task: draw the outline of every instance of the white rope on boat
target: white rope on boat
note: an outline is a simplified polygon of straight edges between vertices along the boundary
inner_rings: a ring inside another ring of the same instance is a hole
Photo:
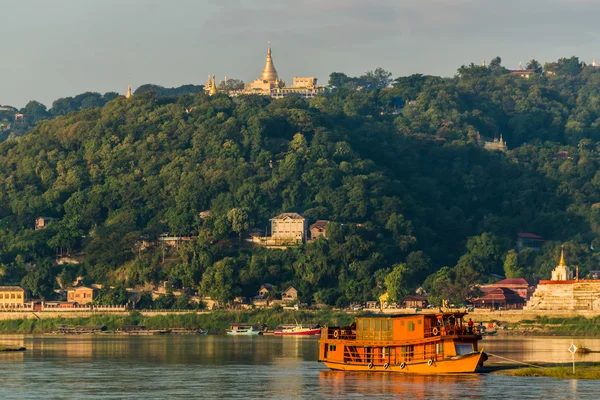
[[[533,364],[523,362],[508,358],[504,357],[494,354],[487,352],[485,352],[487,355],[499,358],[513,362],[530,366],[543,369],[545,369],[548,367],[545,367]]]

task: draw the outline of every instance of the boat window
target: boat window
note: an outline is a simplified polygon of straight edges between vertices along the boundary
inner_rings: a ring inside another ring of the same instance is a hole
[[[390,318],[390,320],[388,320],[388,330],[390,330],[390,332],[393,328],[393,322]]]
[[[456,352],[457,355],[469,354],[469,353],[473,352],[473,345],[471,344],[457,344],[459,343],[455,344]]]
[[[364,320],[360,319],[358,321],[358,330],[361,331],[363,330],[363,321]]]
[[[370,319],[370,331],[374,331],[375,329],[375,321],[374,319]]]
[[[408,324],[407,330],[410,331],[414,331],[415,329],[414,321],[409,321]]]
[[[329,351],[336,351],[336,345],[331,345],[330,343],[329,347]]]
[[[422,324],[422,320],[419,319],[418,322],[419,326],[420,325]]]
[[[377,319],[376,321],[375,319],[375,330],[377,331],[381,331],[381,320]]]
[[[436,343],[436,354],[441,355],[445,354],[444,353],[444,345],[441,343]]]

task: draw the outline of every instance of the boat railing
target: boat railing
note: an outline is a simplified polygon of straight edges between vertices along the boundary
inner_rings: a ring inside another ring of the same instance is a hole
[[[372,348],[364,348],[352,346],[346,346],[344,349],[344,362],[352,364],[362,364],[371,363],[374,365],[382,365],[387,364],[396,365],[401,363],[421,361],[425,362],[431,359],[436,361],[444,357],[443,353],[436,353],[435,350],[423,350],[406,347]]]
[[[434,326],[431,328],[425,330],[425,336],[426,338],[434,336],[452,336],[457,335],[480,334],[475,327],[470,332],[467,327],[458,325],[445,325],[443,326]]]
[[[321,337],[326,339],[349,340],[356,340],[356,330],[348,327],[329,327],[321,329]]]

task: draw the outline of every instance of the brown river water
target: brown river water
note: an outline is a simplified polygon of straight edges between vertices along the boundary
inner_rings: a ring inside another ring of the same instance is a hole
[[[154,336],[132,337],[106,335],[84,336],[32,336],[0,335],[0,343],[26,346],[28,350],[23,353],[0,353],[0,399],[315,399],[600,399],[600,382],[591,380],[561,380],[548,378],[508,377],[488,373],[453,376],[407,376],[385,373],[347,373],[330,371],[317,361],[318,338],[301,337]],[[509,362],[501,357],[526,362],[571,362],[571,356],[567,349],[571,343],[600,351],[600,339],[581,338],[513,337],[486,337],[479,345],[492,355],[486,364],[497,365]],[[600,361],[600,353],[577,356],[577,361]]]

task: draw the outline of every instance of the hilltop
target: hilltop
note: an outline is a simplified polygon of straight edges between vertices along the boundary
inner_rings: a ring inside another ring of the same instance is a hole
[[[90,281],[115,285],[140,285],[170,280],[225,302],[238,295],[252,296],[267,281],[282,290],[294,284],[303,300],[341,305],[374,298],[386,290],[396,299],[423,284],[433,298],[464,299],[472,283],[488,281],[492,275],[521,276],[534,280],[547,276],[555,263],[560,243],[568,242],[568,263],[579,265],[581,275],[595,268],[597,258],[600,179],[598,175],[599,70],[589,67],[570,68],[570,58],[554,64],[553,75],[535,73],[528,79],[515,76],[499,65],[461,67],[454,79],[417,75],[395,79],[391,87],[376,85],[365,90],[359,79],[333,74],[337,90],[309,101],[291,97],[277,100],[261,96],[193,95],[162,97],[150,92],[110,99],[101,106],[87,108],[41,121],[21,138],[0,144],[0,260],[3,284],[22,284],[35,296],[50,297],[58,274],[62,283],[81,275]],[[239,240],[253,227],[263,230],[270,218],[282,212],[299,212],[311,222],[328,219],[327,238],[284,250],[264,249]],[[540,251],[514,251],[517,232],[533,232],[547,240]],[[195,237],[177,249],[144,246],[165,233]],[[509,147],[507,153],[485,150],[481,143],[502,134]],[[55,266],[56,251],[67,251],[81,263]],[[36,217],[54,217],[45,230],[33,230]]]

